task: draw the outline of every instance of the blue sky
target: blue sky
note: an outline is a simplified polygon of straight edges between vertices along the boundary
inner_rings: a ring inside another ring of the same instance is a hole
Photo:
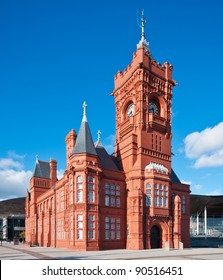
[[[115,131],[114,99],[110,94],[113,90],[114,76],[118,70],[123,70],[132,59],[132,55],[140,38],[140,30],[137,24],[137,10],[144,8],[147,21],[145,32],[153,57],[161,63],[167,61],[174,65],[174,78],[180,85],[174,88],[173,107],[173,138],[172,147],[174,155],[173,160],[173,167],[181,180],[191,184],[192,193],[201,194],[223,194],[223,112],[222,108],[223,44],[222,28],[223,24],[223,4],[221,0],[155,1],[144,0],[112,1],[87,0],[83,1],[41,0],[32,1],[0,0],[0,120],[0,199],[25,195],[34,166],[36,153],[41,160],[57,159],[60,175],[65,168],[65,136],[73,128],[78,132],[82,116],[82,104],[86,99],[88,119],[93,137],[96,141],[98,128],[102,131],[102,141],[111,153]]]

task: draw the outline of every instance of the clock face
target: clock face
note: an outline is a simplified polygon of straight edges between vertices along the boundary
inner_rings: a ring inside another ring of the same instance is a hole
[[[134,104],[132,104],[134,103],[130,104],[127,110],[127,116],[129,116],[127,117],[134,116]]]
[[[149,105],[149,113],[157,114],[158,115],[159,114],[159,110],[157,105],[153,102],[150,102]]]

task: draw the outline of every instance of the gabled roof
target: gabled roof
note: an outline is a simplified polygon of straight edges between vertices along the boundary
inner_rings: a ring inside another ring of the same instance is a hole
[[[42,178],[50,179],[50,164],[47,162],[41,161],[37,159],[36,162],[33,174],[33,177]]]
[[[79,132],[77,138],[75,146],[73,151],[72,154],[82,154],[84,153],[93,155],[97,155],[92,138],[89,126],[87,120],[86,115],[84,115],[82,121]]]

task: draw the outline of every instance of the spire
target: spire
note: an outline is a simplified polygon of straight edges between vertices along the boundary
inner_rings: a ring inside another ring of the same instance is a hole
[[[86,102],[84,102],[83,107],[83,116],[81,125],[79,131],[76,141],[75,147],[74,148],[72,154],[86,154],[97,155],[94,144],[92,138],[90,130],[87,119],[86,113],[86,109],[87,105]]]
[[[149,49],[149,44],[146,40],[145,37],[145,31],[144,31],[146,20],[144,15],[144,11],[142,8],[141,24],[139,24],[139,25],[141,29],[141,39],[137,45],[137,48],[142,47],[143,47],[145,51],[148,51]]]
[[[96,142],[95,143],[95,147],[103,147],[102,143],[101,142],[101,135],[102,133],[99,129],[97,133],[98,137],[98,138]]]
[[[102,168],[113,170],[118,170],[118,168],[115,163],[112,156],[109,155],[104,147],[101,142],[101,134],[102,134],[100,130],[99,129],[97,133],[98,137],[98,138],[96,142],[95,143],[95,148],[98,156],[100,160],[100,164]]]

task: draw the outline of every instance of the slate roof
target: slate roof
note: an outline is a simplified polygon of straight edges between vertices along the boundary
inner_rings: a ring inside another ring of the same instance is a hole
[[[119,170],[115,163],[114,162],[112,156],[109,155],[103,146],[100,140],[100,139],[95,143],[95,147],[98,157],[99,155],[100,161],[102,168],[114,170]]]
[[[87,120],[86,116],[84,116],[81,124],[79,132],[77,138],[75,146],[73,151],[72,154],[81,154],[85,153],[93,155],[97,155],[94,144],[92,138],[89,126]]]
[[[180,180],[172,168],[171,170],[171,182],[180,183],[182,182]]]
[[[50,179],[50,163],[42,161],[41,161],[37,159],[36,162],[33,174],[33,177],[42,178]]]

